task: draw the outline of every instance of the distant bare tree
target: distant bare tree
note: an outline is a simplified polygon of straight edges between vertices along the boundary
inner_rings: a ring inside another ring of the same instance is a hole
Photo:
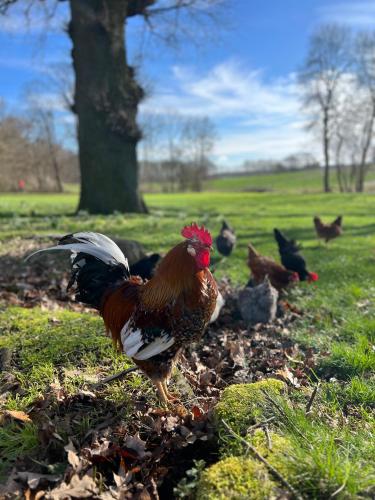
[[[172,192],[178,189],[179,191],[194,190],[198,191],[202,189],[202,183],[214,166],[209,157],[213,150],[216,134],[214,125],[209,118],[200,116],[184,116],[177,112],[168,110],[163,115],[147,113],[140,122],[143,138],[140,144],[140,152],[142,159],[143,174],[142,178],[147,181],[155,182],[155,180],[164,182],[164,190]]]
[[[213,122],[207,117],[193,117],[187,120],[182,132],[186,150],[191,164],[191,186],[194,191],[201,191],[203,182],[207,178],[209,171],[213,168],[213,164],[209,159],[209,155],[211,154],[214,147],[216,136],[216,131]]]
[[[56,141],[54,131],[54,124],[51,112],[32,106],[23,117],[8,115],[5,107],[0,114],[0,189],[6,191],[17,190],[21,180],[25,182],[25,189],[29,191],[60,191],[64,182],[79,182],[77,155],[70,151],[64,150]]]
[[[30,131],[31,138],[34,142],[39,144],[39,153],[44,148],[44,157],[42,161],[43,165],[50,165],[50,172],[46,172],[46,175],[54,177],[57,192],[63,192],[63,184],[61,179],[60,168],[58,157],[59,145],[58,146],[55,130],[55,116],[51,108],[39,99],[41,98],[36,98],[35,90],[38,86],[42,88],[41,82],[34,82],[24,88],[24,99],[26,103],[27,111],[26,110],[27,118],[31,126]]]
[[[55,134],[55,130],[54,117],[52,111],[40,108],[34,110],[34,122],[33,120],[34,127],[38,126],[39,140],[44,140],[46,144],[50,161],[54,175],[58,192],[63,192],[63,184],[61,178],[59,160],[58,162],[57,144]]]
[[[64,104],[67,111],[76,112],[74,104],[74,74],[71,65],[66,63],[61,63],[53,65],[50,69],[48,76],[48,86],[61,100]]]
[[[1,117],[0,124],[0,162],[1,166],[0,185],[0,189],[3,191],[16,190],[19,181],[25,177],[25,166],[29,165],[31,154],[31,149],[26,137],[28,132],[29,125],[26,121],[16,117],[9,116],[5,114]]]
[[[356,161],[356,153],[354,149],[357,145],[357,137],[355,130],[358,126],[358,119],[357,114],[358,108],[357,104],[353,102],[352,94],[355,93],[356,85],[355,79],[351,79],[343,90],[332,114],[331,123],[331,135],[330,146],[336,169],[337,180],[340,192],[345,192],[352,191],[353,187],[353,179],[351,174],[356,168],[356,163],[353,164],[353,160]],[[349,173],[349,165],[352,164],[351,168]]]
[[[356,39],[355,48],[355,67],[359,85],[359,95],[364,94],[359,104],[362,112],[362,127],[360,139],[361,153],[357,169],[356,184],[356,191],[361,193],[364,189],[364,185],[365,177],[369,167],[368,162],[374,135],[375,119],[375,32],[370,33],[360,33]]]
[[[332,135],[332,117],[337,101],[337,96],[339,92],[339,84],[351,65],[351,47],[350,43],[351,35],[349,30],[345,27],[334,25],[322,25],[311,37],[308,55],[299,75],[299,80],[302,85],[304,96],[304,103],[306,107],[316,107],[317,115],[313,125],[321,128],[324,163],[323,190],[328,193],[331,189],[330,180],[330,143]]]

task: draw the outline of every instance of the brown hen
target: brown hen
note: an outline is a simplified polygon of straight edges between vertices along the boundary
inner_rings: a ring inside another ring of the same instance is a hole
[[[268,257],[261,256],[250,243],[248,246],[248,259],[247,264],[251,271],[253,279],[257,285],[263,282],[267,275],[273,287],[280,291],[287,288],[290,284],[299,280],[297,272],[288,271],[285,267]]]
[[[314,219],[314,223],[317,236],[321,239],[324,239],[326,243],[335,238],[341,235],[343,231],[342,226],[342,216],[338,216],[332,223],[328,224],[322,222],[320,218],[316,216]]]

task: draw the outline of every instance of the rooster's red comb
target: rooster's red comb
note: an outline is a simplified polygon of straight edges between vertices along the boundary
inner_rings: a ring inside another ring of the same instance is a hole
[[[319,277],[317,273],[311,272],[310,271],[309,276],[308,280],[311,282],[312,281],[318,281]]]
[[[192,223],[192,224],[184,227],[181,232],[181,235],[186,238],[189,239],[197,240],[204,245],[208,246],[212,246],[212,239],[211,235],[207,229],[202,225],[200,228],[196,223]]]

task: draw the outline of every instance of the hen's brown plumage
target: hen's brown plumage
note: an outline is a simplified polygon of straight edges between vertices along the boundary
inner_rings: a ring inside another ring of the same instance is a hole
[[[248,266],[252,273],[254,280],[257,285],[263,282],[267,275],[273,287],[280,291],[288,287],[293,282],[298,281],[298,274],[288,270],[283,266],[272,259],[268,257],[261,256],[250,243],[248,246]]]
[[[338,216],[332,223],[328,224],[322,222],[320,218],[316,216],[313,220],[317,236],[321,239],[324,239],[327,243],[331,240],[341,235],[343,231],[342,226],[342,216]]]

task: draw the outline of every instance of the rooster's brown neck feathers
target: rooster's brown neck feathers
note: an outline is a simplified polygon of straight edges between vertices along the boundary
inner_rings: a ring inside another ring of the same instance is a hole
[[[141,301],[147,308],[156,309],[162,308],[173,302],[182,294],[186,297],[193,297],[198,296],[205,279],[205,271],[198,271],[193,257],[187,253],[187,242],[185,241],[179,244],[169,251],[159,265],[153,278],[143,287],[141,295]]]

